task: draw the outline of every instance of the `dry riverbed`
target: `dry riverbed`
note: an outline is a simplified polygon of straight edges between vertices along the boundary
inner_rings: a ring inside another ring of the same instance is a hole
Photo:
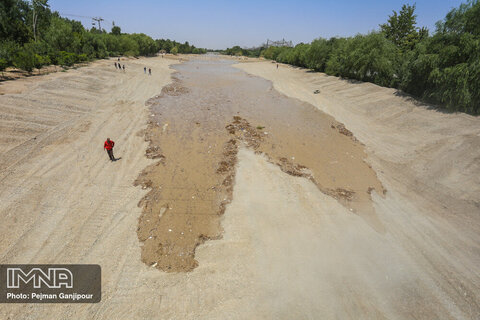
[[[102,267],[102,301],[97,304],[62,305],[58,304],[1,305],[0,319],[123,319],[480,319],[480,219],[480,119],[462,114],[443,114],[388,89],[365,83],[353,83],[333,77],[261,61],[236,63],[208,56],[189,56],[189,63],[162,57],[123,60],[127,72],[116,70],[109,59],[73,70],[0,83],[0,209],[0,263],[95,263]],[[106,136],[116,141],[115,155],[121,159],[111,164],[102,146]],[[153,76],[144,75],[143,67],[152,67]]]
[[[365,160],[366,155],[362,144],[342,125],[329,116],[307,104],[280,94],[272,88],[269,82],[234,69],[229,62],[216,59],[194,59],[174,67],[177,71],[172,84],[164,88],[161,95],[149,101],[152,111],[150,123],[146,136],[150,144],[146,154],[151,158],[159,160],[143,172],[136,182],[151,190],[142,200],[143,212],[139,224],[138,237],[144,244],[142,248],[142,261],[165,271],[192,271],[198,264],[194,257],[196,247],[207,239],[217,239],[222,236],[221,219],[227,205],[231,202],[234,182],[238,148],[247,148],[264,155],[288,174],[309,179],[324,193],[336,199],[352,212],[362,217],[373,229],[383,232],[383,227],[374,210],[370,194],[375,191],[382,196],[386,192],[370,165]]]

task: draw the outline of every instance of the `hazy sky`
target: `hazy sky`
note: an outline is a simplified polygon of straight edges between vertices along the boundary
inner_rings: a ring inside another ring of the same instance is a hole
[[[113,20],[125,33],[145,33],[155,38],[168,38],[182,42],[188,41],[198,47],[220,49],[237,45],[249,47],[259,45],[268,39],[275,40],[291,40],[295,43],[308,42],[318,37],[347,36],[368,32],[378,28],[379,24],[384,23],[393,10],[399,11],[403,3],[413,4],[415,1],[395,0],[374,1],[370,0],[329,0],[315,1],[305,0],[287,1],[283,0],[273,1],[252,0],[228,1],[199,0],[195,1],[175,1],[133,0],[129,1],[93,0],[72,1],[68,0],[50,0],[49,3],[52,10],[58,11],[62,14],[71,14],[85,16],[100,16],[106,20],[102,26],[109,32]],[[449,0],[416,1],[418,26],[427,26],[433,32],[436,21],[441,20],[450,9],[465,1]],[[91,26],[91,19],[66,16],[71,19],[80,20],[87,27]]]

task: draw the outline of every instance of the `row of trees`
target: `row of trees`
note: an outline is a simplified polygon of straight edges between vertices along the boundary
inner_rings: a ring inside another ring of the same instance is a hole
[[[173,41],[169,39],[163,40],[165,39],[157,39],[156,42],[158,49],[165,52],[166,53],[179,54],[177,53],[184,54],[204,54],[208,51],[207,50],[203,48],[197,48],[193,45],[190,45],[188,41],[182,44],[175,41]]]
[[[239,46],[235,46],[231,48],[227,48],[226,50],[220,50],[219,52],[223,54],[235,56],[259,57],[261,53],[261,52],[266,48],[262,46],[257,48],[248,49],[244,49]]]
[[[397,88],[453,111],[459,111],[475,114],[480,114],[480,2],[474,0],[461,5],[447,14],[444,20],[438,22],[435,33],[430,36],[425,28],[417,28],[416,23],[415,6],[404,5],[398,13],[394,11],[385,24],[380,25],[380,30],[368,34],[345,38],[317,39],[308,44],[301,43],[293,47],[271,47],[263,49],[259,55],[280,62],[311,69],[332,75],[376,83],[382,86]]]
[[[10,65],[29,72],[36,68],[50,64],[66,66],[70,66],[78,62],[121,55],[136,56],[146,56],[153,55],[162,50],[173,53],[204,53],[205,49],[199,49],[186,43],[182,44],[169,40],[155,40],[144,34],[123,34],[119,26],[114,26],[110,33],[94,28],[86,30],[80,22],[60,17],[58,13],[50,10],[47,0],[1,0],[0,5],[0,72]]]

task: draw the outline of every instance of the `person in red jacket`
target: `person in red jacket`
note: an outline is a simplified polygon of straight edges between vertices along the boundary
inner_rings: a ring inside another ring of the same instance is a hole
[[[109,138],[107,138],[107,139],[104,143],[104,150],[106,150],[109,156],[111,161],[115,161],[116,160],[113,154],[114,141]]]

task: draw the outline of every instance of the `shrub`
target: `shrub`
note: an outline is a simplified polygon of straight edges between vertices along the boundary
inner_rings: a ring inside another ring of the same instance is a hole
[[[44,56],[36,54],[34,56],[34,64],[35,68],[40,69],[42,66],[49,65],[51,62],[48,56]]]
[[[62,66],[71,66],[75,63],[79,61],[78,57],[76,54],[68,52],[62,51],[60,51],[59,54],[58,60],[58,64]]]
[[[13,65],[17,68],[21,69],[28,72],[31,72],[35,66],[35,54],[31,48],[27,46],[24,46],[23,49],[19,50],[16,54],[13,61]]]
[[[3,71],[8,67],[8,61],[6,59],[0,58],[0,70],[2,73],[3,75]]]

